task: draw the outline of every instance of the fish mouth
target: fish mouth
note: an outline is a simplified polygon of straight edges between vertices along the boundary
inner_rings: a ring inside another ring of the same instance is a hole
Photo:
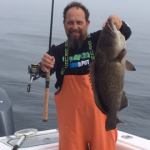
[[[106,23],[106,27],[111,31],[115,31],[115,26],[111,19],[108,19]]]

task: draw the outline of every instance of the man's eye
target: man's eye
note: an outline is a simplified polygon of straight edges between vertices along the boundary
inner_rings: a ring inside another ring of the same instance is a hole
[[[77,24],[81,25],[83,23],[80,21],[78,21]]]
[[[69,21],[68,24],[71,25],[73,24],[73,21]]]

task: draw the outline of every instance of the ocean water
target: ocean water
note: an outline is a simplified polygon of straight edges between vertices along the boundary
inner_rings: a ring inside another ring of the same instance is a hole
[[[39,130],[45,130],[57,128],[57,123],[55,103],[53,95],[56,90],[54,87],[56,80],[54,75],[51,76],[50,83],[50,92],[49,105],[48,122],[42,122],[44,104],[45,86],[45,80],[41,78],[33,82],[31,92],[27,94],[27,87],[30,77],[28,73],[28,65],[35,63],[39,63],[44,54],[48,50],[49,42],[49,34],[51,10],[51,1],[49,0],[6,0],[0,0],[0,85],[7,93],[12,102],[15,128],[15,131],[26,128],[36,128]],[[126,92],[129,103],[130,106],[119,112],[119,117],[125,124],[118,125],[118,129],[144,138],[150,139],[150,83],[150,19],[150,8],[149,10],[150,0],[134,0],[130,1],[122,0],[123,1],[116,0],[107,0],[103,1],[93,0],[92,1],[80,0],[89,10],[91,23],[88,31],[93,32],[102,28],[102,24],[105,22],[109,15],[115,14],[128,23],[132,30],[132,34],[130,38],[127,42],[127,58],[136,68],[136,72],[130,72],[126,71],[124,90]],[[65,33],[63,26],[63,8],[71,1],[65,0],[62,2],[55,0],[54,9],[54,14],[52,44],[59,44],[67,39]]]

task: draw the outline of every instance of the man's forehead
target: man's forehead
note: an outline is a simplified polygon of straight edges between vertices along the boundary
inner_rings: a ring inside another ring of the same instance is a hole
[[[73,7],[69,9],[66,13],[66,19],[76,18],[85,19],[85,12],[79,7]]]

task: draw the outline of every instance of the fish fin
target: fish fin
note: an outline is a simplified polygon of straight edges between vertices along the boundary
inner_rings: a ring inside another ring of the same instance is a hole
[[[94,86],[95,88],[95,60],[93,60],[89,66],[90,78],[91,84],[92,82],[92,90]]]
[[[133,64],[130,62],[126,60],[126,70],[131,71],[136,71],[136,70]]]
[[[94,95],[95,103],[96,105],[100,110],[103,114],[106,114],[106,110],[105,112],[100,102],[99,97],[97,93],[96,87],[95,84],[95,60],[93,60],[89,66],[90,75],[90,79],[92,88]]]
[[[128,106],[128,101],[126,95],[126,94],[123,90],[122,95],[121,102],[119,110],[120,111],[124,108]]]
[[[116,125],[120,124],[124,124],[122,121],[121,122],[117,116],[117,121]]]
[[[125,49],[123,49],[119,54],[117,58],[119,59],[120,62],[123,58],[124,58],[127,53],[127,50]]]
[[[106,112],[103,107],[100,101],[96,90],[94,92],[94,97],[96,105],[102,113],[106,115]]]

